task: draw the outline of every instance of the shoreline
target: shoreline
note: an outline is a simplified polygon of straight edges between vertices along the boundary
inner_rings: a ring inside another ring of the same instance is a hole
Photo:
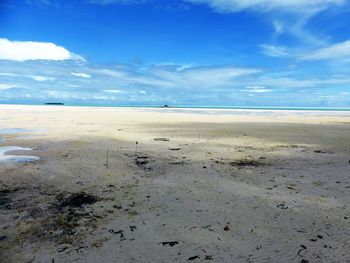
[[[73,105],[67,104],[61,105],[51,104],[53,105],[41,104],[0,104],[0,108],[2,106],[36,106],[40,107],[43,106],[48,107],[83,108],[111,108],[122,109],[126,108],[135,109],[148,109],[181,110],[222,110],[255,111],[287,111],[296,112],[303,111],[307,112],[311,111],[322,112],[350,112],[350,107],[297,107],[265,106],[187,106],[183,105],[177,106],[169,106],[165,107],[160,105],[126,105],[80,105]]]

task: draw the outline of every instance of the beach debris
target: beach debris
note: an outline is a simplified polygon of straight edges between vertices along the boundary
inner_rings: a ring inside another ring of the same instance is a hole
[[[202,227],[200,228],[202,228],[212,232],[216,231],[210,227],[212,227],[212,225],[207,225]],[[194,228],[195,228],[195,227],[194,226]]]
[[[147,156],[137,156],[135,159],[135,161],[136,165],[141,166],[142,166],[148,163],[149,161],[148,159],[150,158]]]
[[[189,257],[187,260],[191,261],[196,259],[200,259],[200,256],[196,255],[195,256]]]
[[[158,137],[160,138],[155,138],[152,140],[157,141],[161,141],[165,142],[166,141],[170,141],[170,139],[168,138],[162,137]]]
[[[302,258],[301,263],[309,263],[309,261],[305,259],[303,259]]]
[[[107,149],[106,160],[105,164],[103,165],[106,166],[108,169],[109,165],[109,149]]]
[[[6,235],[2,235],[1,237],[0,235],[0,242],[5,240],[6,238],[7,240],[7,236]]]
[[[205,255],[205,258],[203,259],[208,260],[213,260],[213,256],[211,255]]]
[[[229,165],[240,168],[253,166],[257,167],[255,166],[260,166],[267,165],[264,163],[259,161],[246,159],[240,159],[242,160],[237,160],[229,163],[231,164]]]
[[[100,198],[94,195],[86,193],[82,191],[81,192],[73,193],[68,196],[65,197],[63,193],[60,194],[56,197],[59,203],[59,206],[62,207],[82,207],[83,205],[92,204],[100,200]]]
[[[68,246],[64,246],[57,249],[58,254],[59,253],[63,252],[69,248]]]
[[[133,226],[129,226],[130,228],[131,233],[132,232],[137,229],[137,226],[131,225]]]
[[[282,204],[278,204],[277,207],[277,208],[284,209],[282,210],[288,209],[288,206],[284,203],[280,203]]]
[[[177,241],[163,241],[165,242],[161,242],[157,244],[162,244],[163,246],[167,246],[167,245],[172,247],[179,244],[179,242]]]
[[[308,248],[304,245],[299,246],[302,248],[298,250],[300,251],[297,252],[298,257],[302,251],[307,249]]]
[[[138,145],[139,144],[137,140],[135,143],[135,155],[137,155]]]
[[[231,228],[229,223],[224,227],[224,231],[229,231]]]
[[[107,232],[115,234],[119,234],[120,236],[120,241],[125,241],[126,239],[124,235],[124,231],[122,230],[115,231],[114,229],[111,229]]]
[[[177,151],[181,149],[182,148],[169,148],[169,150],[173,151]]]
[[[183,161],[171,161],[173,162],[169,162],[169,164],[174,165],[182,165],[186,163]]]
[[[334,152],[330,151],[319,150],[315,150],[314,153],[327,154],[336,154]]]

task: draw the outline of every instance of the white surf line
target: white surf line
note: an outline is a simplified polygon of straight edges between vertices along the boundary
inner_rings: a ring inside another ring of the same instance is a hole
[[[31,148],[27,148],[15,146],[8,146],[4,147],[0,147],[0,162],[20,163],[24,163],[36,161],[40,159],[39,157],[35,156],[14,155],[6,155],[6,152],[13,151],[28,151],[32,150]]]

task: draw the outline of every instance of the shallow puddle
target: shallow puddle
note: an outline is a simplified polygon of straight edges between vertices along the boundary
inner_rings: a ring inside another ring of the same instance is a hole
[[[23,128],[1,128],[0,130],[0,134],[7,134],[24,133],[33,132],[34,130]]]
[[[0,162],[19,163],[24,163],[33,162],[39,160],[40,158],[36,156],[16,155],[6,155],[6,152],[13,151],[28,151],[32,150],[31,148],[27,148],[15,146],[8,146],[4,147],[0,147]]]

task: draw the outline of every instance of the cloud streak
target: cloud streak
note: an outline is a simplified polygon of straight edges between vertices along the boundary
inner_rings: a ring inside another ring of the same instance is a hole
[[[268,45],[264,44],[259,46],[262,48],[262,53],[268,56],[275,57],[285,57],[289,55],[286,47],[278,46]]]
[[[202,4],[207,4],[215,10],[221,12],[229,13],[252,9],[256,11],[263,12],[277,10],[288,12],[295,12],[300,13],[313,11],[314,13],[330,6],[340,5],[346,2],[345,0],[314,0],[310,1],[306,0],[248,0],[185,0],[188,2]]]
[[[347,41],[340,43],[335,44],[327,47],[315,50],[309,53],[305,54],[300,57],[301,60],[324,60],[345,59],[350,59],[350,40],[347,40]]]

